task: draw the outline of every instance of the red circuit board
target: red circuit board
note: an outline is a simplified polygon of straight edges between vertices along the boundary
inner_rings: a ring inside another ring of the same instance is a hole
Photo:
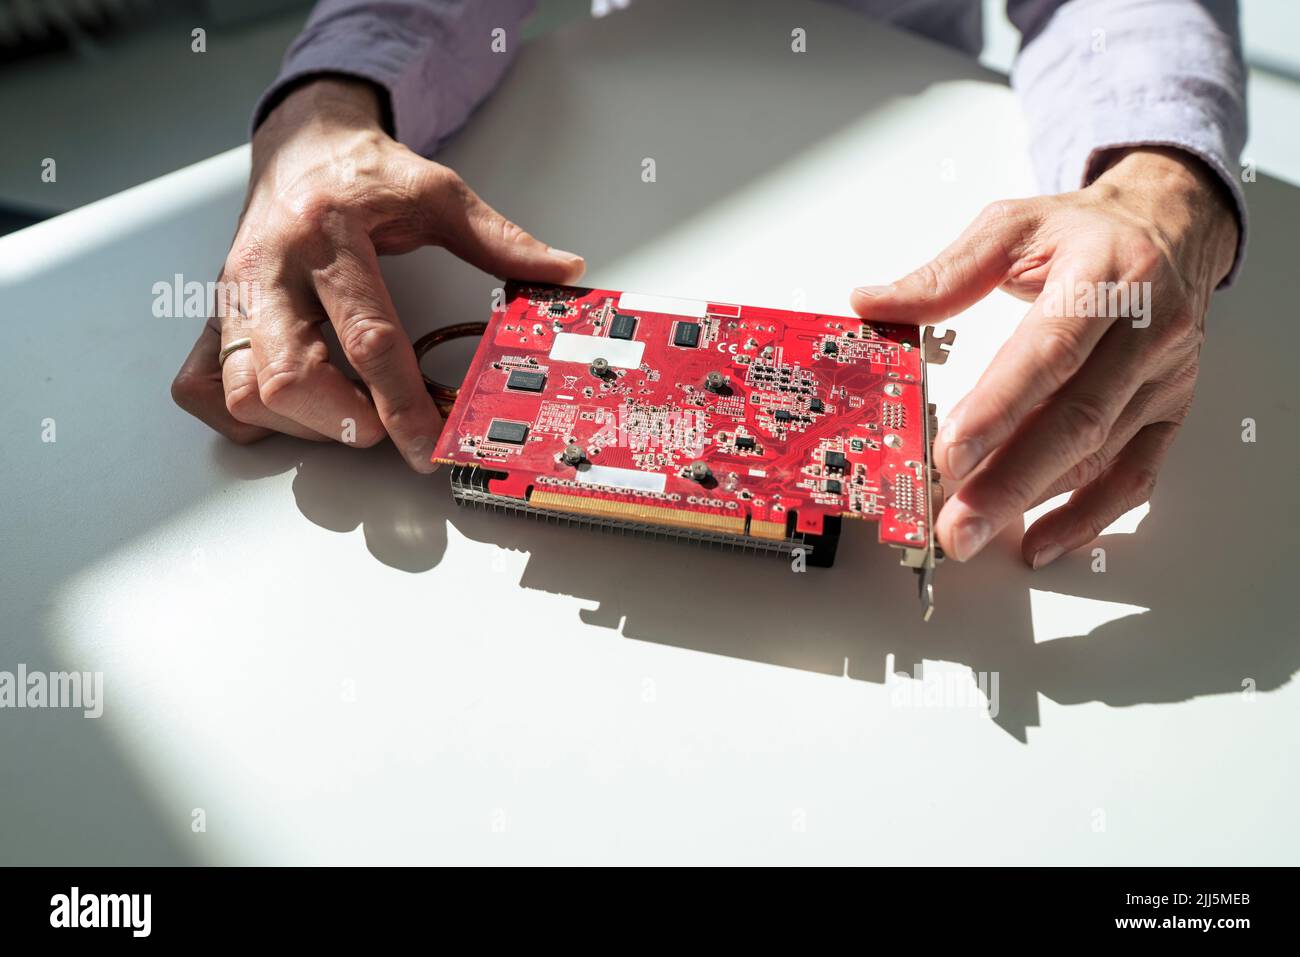
[[[612,290],[511,283],[502,308],[494,311],[433,456],[440,463],[481,466],[489,493],[546,509],[765,539],[822,535],[829,518],[856,517],[878,522],[880,542],[915,550],[931,543],[929,435],[921,341],[917,327],[866,323],[859,318],[628,294]]]

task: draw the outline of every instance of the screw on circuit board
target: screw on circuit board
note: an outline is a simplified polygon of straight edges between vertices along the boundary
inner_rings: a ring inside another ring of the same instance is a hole
[[[574,466],[581,464],[585,457],[585,453],[582,447],[576,444],[568,444],[563,451],[561,457],[566,464]]]
[[[715,393],[720,393],[725,388],[725,376],[720,372],[715,370],[707,373],[705,377],[705,388],[709,391]]]
[[[607,359],[601,357],[597,357],[591,362],[590,369],[591,374],[598,378],[604,378],[608,376],[610,372],[610,365]]]
[[[691,479],[697,482],[703,483],[707,481],[711,478],[711,471],[707,463],[700,461],[694,461],[688,467],[688,474]]]

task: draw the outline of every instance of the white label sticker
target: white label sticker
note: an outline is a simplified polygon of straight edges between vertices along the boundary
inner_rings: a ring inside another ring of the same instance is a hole
[[[557,333],[549,356],[552,361],[565,361],[589,364],[597,358],[604,357],[611,366],[621,368],[635,368],[640,365],[645,346],[645,342],[569,333]]]
[[[662,493],[666,486],[666,475],[652,472],[644,472],[639,470],[604,466],[592,465],[577,472],[576,476],[578,483],[598,485]]]
[[[703,318],[707,315],[708,303],[702,301],[628,292],[623,292],[619,298],[618,310],[626,312],[648,312],[695,318]]]

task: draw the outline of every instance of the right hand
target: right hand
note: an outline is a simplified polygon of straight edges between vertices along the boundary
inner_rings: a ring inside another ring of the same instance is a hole
[[[390,437],[412,468],[426,473],[436,468],[429,460],[442,420],[424,385],[410,340],[402,327],[380,273],[378,255],[403,253],[424,245],[438,245],[494,276],[562,283],[574,282],[585,269],[582,257],[544,245],[486,205],[451,169],[419,157],[383,132],[377,91],[365,82],[330,78],[317,80],[292,92],[264,121],[252,140],[252,171],[245,206],[219,282],[248,284],[252,302],[240,304],[245,313],[210,318],[172,384],[172,397],[184,409],[233,441],[248,444],[276,431],[318,441],[337,440],[365,447]],[[332,324],[345,356],[369,389],[369,394],[330,362],[319,324]],[[249,336],[253,346],[231,353],[222,367],[217,363],[221,344]]]

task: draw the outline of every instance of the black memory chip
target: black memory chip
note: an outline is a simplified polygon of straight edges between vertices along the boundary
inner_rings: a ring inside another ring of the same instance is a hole
[[[827,451],[825,454],[825,464],[827,469],[843,471],[847,463],[846,457],[843,453],[836,451]]]
[[[673,337],[673,345],[688,348],[694,348],[698,346],[700,335],[700,324],[688,322],[677,322]]]
[[[616,314],[610,325],[609,337],[614,339],[631,340],[635,332],[637,321],[634,316],[626,314]]]
[[[520,445],[524,443],[528,434],[529,428],[528,424],[510,421],[493,419],[486,436],[488,441]]]
[[[536,393],[544,391],[546,376],[544,372],[515,369],[509,373],[506,385],[509,389]]]

